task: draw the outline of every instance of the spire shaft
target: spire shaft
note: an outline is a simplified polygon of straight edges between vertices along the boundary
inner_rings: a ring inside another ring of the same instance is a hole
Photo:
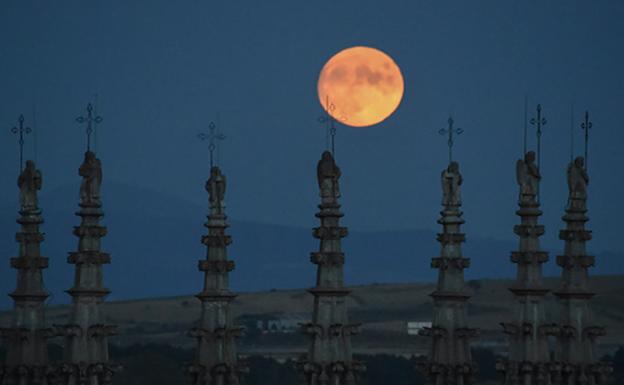
[[[463,181],[457,162],[452,162],[442,173],[443,209],[438,223],[442,225],[444,231],[436,236],[441,245],[441,255],[432,259],[430,267],[438,269],[438,286],[431,295],[434,303],[432,326],[421,331],[421,335],[429,337],[431,342],[428,360],[419,365],[419,370],[429,378],[429,384],[473,384],[476,365],[472,361],[470,350],[470,339],[476,335],[476,330],[468,327],[466,306],[470,296],[465,286],[463,270],[469,266],[470,260],[462,256],[461,245],[465,240],[465,235],[459,230],[463,222],[461,209],[460,187]]]
[[[233,325],[231,317],[230,303],[236,296],[229,289],[229,272],[235,269],[234,261],[228,259],[227,252],[227,247],[232,241],[230,236],[225,234],[225,230],[228,226],[226,220],[224,198],[226,186],[226,179],[217,166],[211,168],[211,175],[206,184],[206,189],[210,196],[210,212],[206,226],[208,230],[208,234],[202,237],[202,242],[207,248],[207,258],[198,262],[198,269],[204,273],[204,290],[196,296],[201,302],[201,314],[198,326],[190,331],[189,335],[196,338],[198,342],[196,356],[194,363],[186,368],[190,385],[211,385],[215,384],[234,385],[241,383],[241,378],[247,369],[244,363],[239,362],[236,349],[235,339],[242,335],[242,327]]]
[[[535,153],[531,151],[518,161],[516,167],[517,179],[519,186],[519,209],[515,212],[521,219],[521,224],[514,226],[514,232],[519,238],[519,249],[511,253],[511,261],[517,265],[517,279],[509,289],[515,298],[515,308],[511,318],[501,324],[509,340],[509,353],[507,359],[496,364],[497,368],[503,375],[502,385],[530,384],[537,385],[557,370],[556,366],[550,359],[550,352],[548,344],[548,336],[557,334],[559,329],[553,324],[547,323],[544,305],[544,298],[548,291],[543,285],[542,266],[548,259],[548,254],[541,250],[539,238],[544,234],[544,226],[539,224],[538,220],[542,213],[537,197],[541,176],[535,164]]]
[[[42,187],[42,177],[40,171],[36,169],[34,162],[29,160],[17,180],[20,188],[20,216],[17,222],[22,228],[16,235],[16,240],[20,244],[18,256],[10,259],[10,266],[17,270],[17,288],[9,295],[14,299],[13,320],[10,327],[0,329],[0,335],[4,340],[7,351],[5,364],[0,366],[0,377],[2,384],[13,385],[36,383],[46,383],[51,367],[48,362],[47,339],[53,335],[52,330],[46,327],[45,318],[45,300],[49,297],[43,282],[43,270],[48,267],[48,258],[41,256],[40,245],[44,238],[38,227],[44,222],[38,206],[37,191]]]
[[[72,309],[69,321],[66,325],[55,325],[56,329],[65,339],[65,348],[63,362],[57,373],[60,379],[60,384],[67,385],[75,384],[78,378],[86,378],[91,383],[110,385],[112,381],[112,376],[120,366],[109,362],[108,345],[108,337],[118,334],[116,325],[104,324],[105,319],[102,308],[103,302],[110,291],[104,287],[102,265],[111,263],[110,254],[101,251],[101,238],[106,235],[107,229],[99,223],[103,215],[100,191],[102,176],[101,162],[92,151],[87,151],[79,172],[83,179],[80,190],[80,210],[75,214],[81,218],[80,225],[74,227],[73,233],[78,239],[77,251],[70,252],[67,262],[75,265],[74,284],[67,292],[72,298]]]
[[[560,332],[558,336],[560,349],[558,360],[561,364],[562,376],[566,384],[586,383],[600,385],[607,383],[607,376],[611,369],[607,363],[601,362],[596,353],[596,339],[606,334],[605,329],[595,324],[590,304],[595,293],[591,290],[588,269],[595,264],[595,257],[587,254],[586,244],[592,237],[591,231],[585,229],[585,225],[588,220],[587,213],[587,189],[589,178],[585,170],[582,157],[578,157],[568,165],[567,175],[569,191],[568,203],[563,218],[567,227],[559,232],[559,238],[564,241],[564,253],[558,256],[556,262],[562,268],[561,285],[554,293],[560,303]]]
[[[317,267],[317,277],[316,286],[308,291],[314,296],[313,320],[309,323],[302,325],[302,332],[310,337],[308,355],[298,362],[298,368],[305,378],[304,385],[355,385],[359,371],[363,369],[363,365],[353,360],[350,337],[358,332],[359,325],[349,323],[346,306],[346,298],[351,291],[344,287],[343,267],[345,259],[340,240],[347,235],[347,228],[340,226],[339,221],[342,216],[338,199],[340,195],[338,181],[341,174],[330,151],[325,151],[317,167],[317,173],[321,199],[320,210],[315,216],[320,219],[320,226],[314,229],[314,237],[320,240],[319,251],[311,254],[310,259]]]

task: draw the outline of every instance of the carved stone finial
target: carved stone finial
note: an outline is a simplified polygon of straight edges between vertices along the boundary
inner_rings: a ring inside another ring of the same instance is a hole
[[[36,169],[35,164],[32,160],[26,160],[26,166],[20,174],[18,178],[18,186],[20,189],[20,206],[22,210],[27,211],[37,210],[38,206],[37,191],[41,189],[42,185],[42,176],[40,171]]]
[[[214,165],[211,169],[211,173],[210,177],[206,183],[205,188],[209,194],[209,201],[211,205],[223,204],[226,187],[226,177],[222,174],[220,168]]]
[[[340,168],[336,164],[332,154],[328,151],[324,151],[318,163],[317,168],[317,173],[318,183],[321,193],[321,197],[340,197],[339,184],[339,179],[341,176]]]
[[[79,169],[79,175],[83,178],[80,190],[80,194],[81,204],[94,204],[99,205],[101,204],[100,197],[100,188],[102,180],[102,169],[100,160],[96,157],[95,153],[91,151],[87,151],[83,162]]]
[[[442,171],[441,177],[443,196],[442,204],[445,206],[461,206],[461,200],[460,187],[463,181],[462,176],[459,171],[459,163],[453,160],[446,169]]]
[[[577,200],[586,201],[587,197],[587,188],[589,181],[589,177],[584,166],[584,157],[578,156],[568,165],[567,174],[567,179],[569,190],[569,196],[570,200]]]
[[[539,189],[539,184],[541,177],[538,167],[535,163],[536,155],[534,151],[528,151],[525,155],[523,159],[517,161],[516,172],[517,181],[520,188],[520,201],[534,200],[538,193]]]

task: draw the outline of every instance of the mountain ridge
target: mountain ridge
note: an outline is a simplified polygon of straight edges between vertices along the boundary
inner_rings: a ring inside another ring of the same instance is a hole
[[[160,296],[182,295],[200,291],[202,277],[197,268],[197,260],[205,258],[206,249],[200,242],[208,209],[188,201],[140,187],[108,181],[103,192],[105,216],[103,222],[109,233],[103,240],[103,250],[112,255],[112,265],[105,267],[104,281],[112,291],[111,300]],[[319,246],[311,234],[316,222],[311,211],[309,228],[267,223],[232,220],[228,231],[234,241],[227,251],[238,266],[231,274],[232,289],[236,291],[253,291],[314,286],[315,268],[309,261],[309,254]],[[346,254],[345,279],[351,285],[391,282],[433,281],[436,277],[436,271],[430,268],[430,259],[440,253],[434,230],[401,230],[361,231],[353,230],[342,242]],[[50,304],[66,303],[70,298],[62,292],[72,286],[73,268],[65,262],[68,252],[76,248],[77,240],[70,232],[80,221],[74,214],[78,207],[78,187],[64,186],[41,195],[40,201],[45,221],[41,230],[47,235],[42,247],[43,255],[50,258],[50,267],[44,271],[44,282],[51,293]],[[466,278],[507,278],[515,275],[515,267],[509,260],[509,253],[516,248],[516,240],[494,240],[469,234],[463,250],[472,263]],[[18,250],[13,236],[18,229],[16,209],[5,207],[4,213],[15,213],[0,218],[0,251],[6,262],[0,270],[0,310],[11,307],[10,297],[1,294],[14,290],[15,270],[8,268],[8,261]],[[624,267],[618,263],[623,255],[615,252],[598,253],[597,266],[591,274],[624,273]],[[546,275],[558,275],[561,271],[554,263],[553,252],[544,270]]]

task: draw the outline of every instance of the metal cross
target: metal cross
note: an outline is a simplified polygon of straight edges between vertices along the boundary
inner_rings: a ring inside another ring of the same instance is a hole
[[[18,119],[19,127],[12,127],[11,132],[15,134],[19,134],[19,139],[18,141],[20,149],[20,173],[23,168],[23,157],[24,135],[28,134],[32,131],[30,127],[24,127],[24,116],[20,115]]]
[[[537,139],[537,163],[538,169],[540,168],[541,152],[541,144],[542,126],[547,124],[547,120],[542,117],[541,113],[542,109],[541,104],[537,104],[537,117],[530,120],[531,125],[537,126],[537,133],[536,131]]]
[[[214,164],[214,157],[213,155],[214,151],[217,147],[217,143],[215,143],[215,140],[224,140],[226,136],[220,133],[216,132],[216,125],[214,122],[210,122],[209,127],[209,133],[207,134],[203,132],[197,135],[199,139],[203,141],[207,140],[209,141],[210,163],[210,167],[212,168]]]
[[[326,101],[326,105],[325,109],[326,115],[318,118],[318,121],[321,123],[326,124],[327,131],[327,145],[328,149],[331,149],[332,156],[336,155],[335,154],[335,137],[336,133],[335,120],[329,111],[335,111],[335,105],[329,101],[329,96],[327,96]]]
[[[453,128],[454,121],[450,115],[448,120],[448,124],[449,124],[448,128],[443,128],[438,131],[440,135],[448,135],[447,144],[449,148],[449,165],[452,161],[452,149],[454,142],[453,135],[460,135],[465,131],[461,128]]]
[[[588,147],[589,131],[592,127],[592,123],[589,119],[589,113],[587,110],[585,113],[585,120],[581,125],[581,127],[584,131],[585,137],[584,160],[585,170],[587,170],[588,165],[587,161],[588,153]]]
[[[88,103],[87,108],[87,117],[80,116],[76,118],[76,121],[81,124],[86,122],[87,128],[86,127],[87,137],[87,151],[90,151],[90,143],[91,135],[93,131],[97,126],[97,124],[101,123],[103,119],[99,116],[93,116],[93,107],[91,103]]]

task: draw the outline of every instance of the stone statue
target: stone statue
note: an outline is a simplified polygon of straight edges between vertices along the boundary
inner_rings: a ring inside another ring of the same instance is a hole
[[[102,170],[100,161],[92,151],[86,151],[83,163],[79,169],[79,175],[83,178],[80,190],[81,203],[86,204],[101,204],[100,197],[100,188],[102,180]]]
[[[211,175],[206,183],[205,187],[209,194],[209,201],[211,205],[217,204],[223,202],[226,188],[226,177],[223,175],[218,167],[215,166],[211,168]]]
[[[531,199],[537,195],[541,176],[539,170],[535,164],[536,155],[534,151],[528,151],[525,155],[523,160],[518,160],[517,163],[516,172],[517,182],[520,188],[520,200]]]
[[[42,179],[41,172],[35,168],[35,163],[31,160],[27,160],[25,168],[20,174],[18,178],[18,184],[20,191],[20,205],[22,210],[35,210],[38,208],[37,191],[41,189],[42,185]]]
[[[341,172],[332,155],[329,151],[325,151],[322,155],[322,157],[317,166],[317,174],[318,182],[322,197],[329,197],[333,196],[336,197],[340,196],[338,181],[341,175]]]
[[[452,161],[449,165],[448,168],[443,171],[441,175],[442,188],[443,192],[443,200],[442,204],[445,206],[457,206],[461,205],[460,187],[463,181],[463,179],[459,171],[459,165],[456,161]]]
[[[587,196],[587,186],[589,182],[589,178],[584,166],[584,158],[580,156],[574,159],[574,161],[569,164],[567,171],[567,178],[569,190],[569,196],[571,200],[586,200]]]

